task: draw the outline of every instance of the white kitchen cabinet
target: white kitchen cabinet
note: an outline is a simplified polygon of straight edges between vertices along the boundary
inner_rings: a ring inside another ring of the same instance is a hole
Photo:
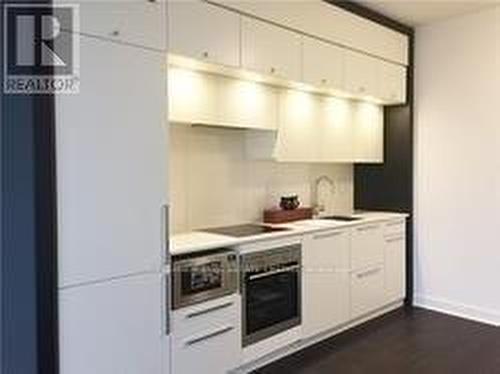
[[[168,81],[168,111],[170,123],[189,123],[210,124],[217,125],[222,121],[218,112],[218,97],[219,89],[218,85],[219,79],[217,76],[180,68],[169,68]]]
[[[349,264],[350,234],[349,230],[333,230],[308,236],[304,239],[302,257],[303,267],[302,273],[303,285],[302,308],[303,313],[302,330],[304,338],[310,337],[336,327],[348,321],[349,317],[349,291],[350,285]]]
[[[217,96],[218,114],[220,118],[220,124],[232,127],[238,127],[251,129],[268,130],[276,130],[278,126],[278,107],[279,90],[274,87],[269,86],[250,81],[225,78],[219,80],[218,94]]]
[[[387,62],[381,60],[379,63],[379,71],[377,75],[379,80],[379,93],[377,96],[383,103],[392,105],[399,104],[404,104],[406,101],[406,67]]]
[[[382,106],[366,102],[358,102],[353,105],[353,116],[351,124],[353,131],[353,150],[352,161],[360,163],[383,163],[384,159],[384,109]]]
[[[241,364],[242,351],[241,344],[241,303],[239,294],[217,299],[178,310],[173,312],[172,335],[172,369],[174,374],[181,373],[196,373],[219,374],[225,373]]]
[[[164,65],[164,54],[152,51],[82,36],[80,42],[80,93],[73,95],[61,94],[56,97],[56,146],[57,162],[59,277],[60,286],[68,286],[161,269],[164,260],[165,252],[164,228],[166,223],[162,217],[162,206],[166,203],[167,187],[166,71]]]
[[[352,320],[362,316],[370,313],[383,306],[386,300],[384,290],[384,267],[382,263],[381,264],[370,266],[360,270],[354,271],[351,275],[350,294],[350,316]]]
[[[240,16],[236,13],[227,10],[201,1],[170,1],[169,6],[169,41],[168,52],[207,62],[236,67],[240,65]]]
[[[293,81],[300,81],[301,77],[301,35],[283,28],[271,24],[247,17],[242,17],[241,22],[241,44],[242,68],[278,78]]]
[[[167,28],[167,0],[137,0],[129,1],[109,0],[105,1],[61,0],[56,0],[55,3],[66,4],[77,4],[79,8],[79,27],[74,23],[72,31],[78,31],[83,34],[106,39],[112,41],[131,44],[138,46],[164,51],[166,50]],[[123,60],[116,63],[123,64]]]
[[[373,57],[360,53],[352,51],[345,51],[345,69],[344,86],[346,91],[353,96],[357,98],[376,98],[378,95],[378,80],[377,76],[378,70],[378,62],[380,61]]]
[[[409,37],[390,28],[383,26],[378,23],[356,15],[349,11],[324,1],[258,1],[211,0],[225,6],[286,27],[310,35],[374,55],[383,59],[406,65],[408,64]]]
[[[357,106],[348,101],[334,97],[321,97],[321,116],[320,120],[321,130],[319,151],[321,152],[321,159],[325,162],[337,162],[352,163],[355,159],[355,126],[353,122],[355,118],[353,110]]]
[[[387,105],[404,104],[406,101],[406,67],[385,61],[360,53],[352,51],[346,51],[345,64],[345,70],[344,85],[346,92],[356,98],[375,100]]]
[[[279,161],[286,162],[315,162],[320,161],[321,156],[319,144],[321,144],[321,126],[319,120],[320,110],[315,96],[305,92],[290,90],[283,91],[280,95],[279,127],[275,149],[273,156]]]
[[[396,301],[403,299],[405,295],[405,269],[406,265],[405,254],[406,247],[404,234],[385,239],[385,285],[386,297],[389,302]]]
[[[112,373],[133,374],[141,373],[156,374],[169,374],[170,339],[166,334],[166,318],[164,300],[165,278],[158,274],[151,274],[113,280],[111,281],[64,289],[59,292],[60,344],[60,366],[61,374],[108,374]]]
[[[351,266],[353,270],[363,269],[369,266],[380,264],[383,264],[384,260],[384,239],[382,226],[377,223],[369,223],[367,224],[362,224],[353,228],[352,232],[351,251]]]
[[[302,82],[313,85],[319,88],[330,89],[342,91],[344,83],[344,58],[345,50],[339,47],[308,37],[304,36],[303,41],[302,52],[303,56],[302,61]]]
[[[276,130],[278,119],[278,90],[273,87],[252,82],[178,68],[169,68],[168,90],[169,120],[174,123],[185,123],[264,130]]]

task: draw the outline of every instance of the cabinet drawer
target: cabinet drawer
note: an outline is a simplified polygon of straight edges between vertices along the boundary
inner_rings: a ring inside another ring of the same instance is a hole
[[[384,223],[384,236],[387,237],[396,235],[405,234],[406,228],[406,221],[403,217],[403,219],[400,219],[394,220]]]
[[[351,268],[355,270],[382,263],[384,259],[383,234],[382,228],[380,224],[377,223],[373,224],[369,224],[363,225],[353,228],[351,248]]]
[[[239,324],[240,308],[240,295],[232,295],[189,307],[173,311],[172,316],[172,333],[175,339],[199,334],[201,331],[214,329],[214,327],[229,324],[227,325],[235,326]]]
[[[166,42],[167,32],[166,28],[167,12],[167,4],[165,0],[158,0],[154,1],[144,0],[139,0],[135,1],[109,1],[99,2],[95,1],[81,2],[79,6],[80,20],[79,32],[85,34],[103,38],[119,42],[124,42],[143,47],[164,51],[166,50]],[[73,3],[69,0],[58,0],[59,3]]]
[[[172,361],[173,373],[192,373],[223,374],[240,365],[241,359],[241,332],[238,326],[228,321],[224,323],[205,328],[185,337],[174,340],[172,350]]]
[[[384,269],[382,265],[356,271],[351,274],[351,319],[359,317],[375,310],[384,304]]]

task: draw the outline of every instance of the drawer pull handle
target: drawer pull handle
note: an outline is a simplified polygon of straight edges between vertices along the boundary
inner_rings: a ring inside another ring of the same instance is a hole
[[[339,236],[345,233],[345,231],[337,231],[335,232],[315,235],[313,238],[316,240],[317,239],[325,239],[333,237]]]
[[[227,308],[233,305],[233,302],[228,302],[226,303],[202,310],[190,313],[186,315],[186,318],[190,319],[216,311]]]
[[[192,346],[215,337],[222,335],[231,331],[235,328],[231,326],[218,330],[201,337],[190,340],[186,342],[186,346]]]
[[[357,231],[363,232],[361,231],[365,231],[377,229],[380,227],[377,225],[372,225],[370,226],[365,226],[359,227],[358,226]]]
[[[403,241],[404,237],[402,236],[398,236],[400,237],[396,237],[387,239],[386,240],[387,243],[391,243],[401,241]]]
[[[404,224],[404,221],[394,221],[396,222],[391,222],[386,224],[387,227],[398,226]]]
[[[360,279],[371,276],[376,274],[381,270],[380,268],[376,268],[362,273],[357,274],[357,278]]]
[[[113,37],[117,37],[120,36],[120,31],[118,30],[114,30],[109,34]]]

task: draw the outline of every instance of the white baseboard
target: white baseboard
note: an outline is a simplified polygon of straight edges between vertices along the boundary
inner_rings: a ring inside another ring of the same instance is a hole
[[[413,305],[419,307],[470,320],[500,327],[500,311],[497,311],[459,303],[448,300],[440,299],[423,295],[415,295]]]

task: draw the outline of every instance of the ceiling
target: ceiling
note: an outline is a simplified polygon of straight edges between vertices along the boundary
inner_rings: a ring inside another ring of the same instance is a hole
[[[451,0],[358,0],[357,2],[363,5],[409,26],[419,26],[474,12],[478,11],[484,8],[500,5],[500,0],[471,0],[467,1]]]

